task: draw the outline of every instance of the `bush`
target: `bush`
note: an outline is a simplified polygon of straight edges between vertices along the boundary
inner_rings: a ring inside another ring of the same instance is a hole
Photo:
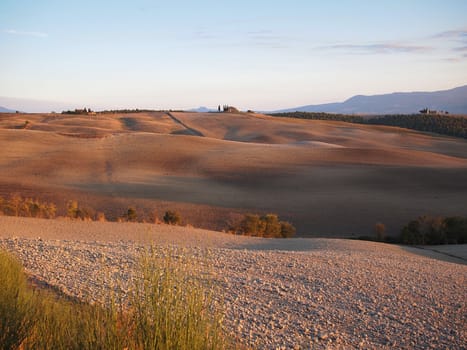
[[[126,217],[127,221],[132,222],[136,222],[137,220],[137,216],[136,209],[132,207],[131,207],[127,209]]]
[[[278,237],[286,238],[294,236],[296,231],[295,227],[288,222],[280,221],[276,214],[268,214],[260,217],[260,216],[253,214],[245,214],[244,218],[236,225],[231,229],[236,233],[245,235],[272,238],[280,238]]]
[[[166,224],[175,225],[180,225],[182,221],[181,216],[178,212],[174,211],[167,211],[164,216],[163,219]]]
[[[17,194],[15,194],[10,197],[8,201],[5,202],[4,206],[4,210],[3,210],[6,215],[13,216],[20,216],[21,212],[22,202],[22,197]]]
[[[416,245],[460,244],[467,243],[467,218],[457,217],[438,217],[423,216],[411,221],[402,229],[400,236],[400,242],[404,244]]]
[[[265,237],[281,237],[281,223],[280,223],[277,215],[273,214],[268,214],[262,217],[261,218],[261,222],[263,223],[264,231],[262,232],[262,236]]]
[[[296,232],[296,229],[291,223],[287,222],[281,221],[281,236],[284,238],[289,238],[294,236]]]
[[[96,215],[96,220],[100,222],[105,222],[107,221],[105,215],[106,214],[102,212],[98,212]]]
[[[148,219],[150,223],[159,224],[160,222],[159,218],[158,217],[157,212],[158,211],[154,210],[150,212]]]
[[[385,241],[385,235],[386,227],[383,223],[379,223],[379,222],[375,224],[375,228],[376,240],[381,242]]]
[[[84,207],[80,207],[77,201],[72,200],[68,202],[67,207],[67,216],[72,219],[87,220],[93,220],[95,213],[93,209]]]
[[[457,217],[448,217],[444,219],[444,226],[446,238],[448,244],[467,244],[467,218]]]
[[[259,235],[257,234],[263,230],[261,226],[260,219],[261,218],[257,215],[251,214],[246,214],[243,219],[240,223],[239,225],[240,227],[240,231],[244,234],[254,236]]]

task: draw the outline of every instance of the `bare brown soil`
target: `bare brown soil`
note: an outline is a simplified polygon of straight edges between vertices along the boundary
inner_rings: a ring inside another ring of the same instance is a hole
[[[37,219],[0,216],[0,248],[10,251],[20,259],[32,279],[48,286],[66,296],[89,302],[101,302],[117,291],[124,301],[132,285],[131,280],[142,252],[147,248],[161,256],[168,254],[202,264],[206,270],[199,270],[199,276],[210,276],[219,289],[213,295],[223,305],[225,330],[237,341],[240,348],[275,349],[464,349],[467,339],[465,328],[467,266],[462,258],[466,256],[467,245],[432,247],[449,255],[418,249],[380,243],[341,239],[309,238],[274,239],[240,236],[205,230],[177,226],[131,223],[111,223]]]
[[[375,222],[384,222],[390,234],[396,233],[407,221],[421,215],[464,215],[467,211],[467,141],[390,127],[358,125],[339,122],[280,119],[257,114],[211,113],[148,113],[83,116],[49,114],[0,114],[0,197],[14,193],[53,201],[62,209],[71,198],[104,213],[113,220],[134,205],[140,213],[156,211],[160,218],[168,208],[180,211],[186,222],[203,228],[222,229],[246,212],[266,213],[273,212],[295,224],[300,235],[319,236],[346,236],[372,234]]]

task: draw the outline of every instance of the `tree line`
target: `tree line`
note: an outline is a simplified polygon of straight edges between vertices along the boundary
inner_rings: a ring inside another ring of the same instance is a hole
[[[44,218],[50,219],[55,218],[57,210],[55,203],[50,203],[36,199],[28,198],[23,198],[16,194],[7,199],[0,197],[0,215]]]
[[[467,244],[467,217],[462,217],[458,216],[452,217],[443,217],[421,216],[419,218],[410,221],[401,231],[399,239],[401,244],[418,245],[430,245],[453,244]]]
[[[179,212],[174,210],[166,210],[161,221],[155,211],[148,213],[143,211],[139,211],[134,207],[129,207],[122,211],[120,215],[112,220],[108,220],[104,212],[96,210],[88,206],[82,205],[77,200],[70,200],[66,203],[65,210],[60,211],[64,217],[71,220],[90,221],[98,221],[103,222],[107,221],[153,223],[156,224],[164,223],[170,225],[182,225],[186,224]],[[291,223],[284,221],[280,221],[276,214],[269,214],[261,216],[254,214],[245,214],[242,219],[233,224],[228,225],[228,231],[233,234],[272,238],[286,238],[294,236],[296,231],[295,227]],[[24,198],[18,194],[14,194],[7,198],[0,197],[0,215],[52,219],[57,216],[58,209],[55,204],[37,199],[28,198]]]
[[[37,199],[23,197],[18,194],[14,194],[7,198],[0,197],[0,215],[23,217],[41,218],[48,219],[54,219],[57,215],[58,209],[56,204]],[[139,212],[133,207],[128,207],[128,209],[122,211],[121,215],[117,217],[114,221],[121,222],[163,223],[173,225],[183,225],[182,217],[179,212],[172,210],[167,210],[161,220],[158,217],[156,211],[149,214],[145,212]],[[106,218],[105,212],[97,211],[91,207],[82,205],[76,200],[69,200],[65,208],[64,217],[72,220],[91,221],[111,221]]]
[[[289,112],[285,113],[275,113],[270,115],[276,117],[284,117],[314,120],[323,120],[340,121],[360,124],[379,125],[392,126],[415,130],[419,131],[436,133],[456,137],[467,138],[467,118],[463,117],[445,115],[425,114],[412,114],[406,115],[400,114],[365,117],[353,115],[307,112]]]
[[[97,111],[97,112],[85,107],[84,109],[66,110],[62,111],[61,114],[76,115],[87,115],[92,113],[93,114],[118,114],[116,113],[123,114],[138,113],[161,112],[185,112],[182,110],[166,110],[144,109],[137,109],[139,108],[131,109],[113,109]]]
[[[457,216],[434,216],[422,215],[415,219],[411,220],[401,228],[398,236],[385,236],[386,226],[382,223],[377,223],[374,228],[375,236],[370,236],[365,235],[357,237],[360,240],[365,240],[399,244],[410,245],[433,245],[456,244],[467,244],[467,217]]]

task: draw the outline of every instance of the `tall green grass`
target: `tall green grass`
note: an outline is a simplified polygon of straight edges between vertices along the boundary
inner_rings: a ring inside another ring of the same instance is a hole
[[[140,266],[137,271],[129,298],[129,306],[116,301],[122,296],[112,294],[106,306],[88,304],[70,300],[48,291],[33,291],[28,285],[21,264],[11,255],[0,251],[0,323],[0,349],[189,349],[222,349],[230,347],[222,331],[222,309],[214,301],[215,288],[206,276],[200,275],[200,265],[185,257],[177,255],[174,250],[164,251],[162,257],[150,249],[141,256]]]
[[[117,349],[132,348],[128,325],[130,324],[122,322],[125,318],[124,314],[119,314],[110,309],[104,308],[100,306],[74,302],[68,300],[58,299],[50,295],[41,299],[39,306],[41,313],[37,318],[32,331],[23,343],[23,349]]]
[[[12,256],[0,250],[0,347],[3,349],[15,349],[23,342],[30,333],[35,324],[36,310],[35,297],[31,290],[28,289],[25,276],[21,264]]]
[[[142,256],[139,271],[135,285],[135,292],[132,297],[132,307],[135,320],[135,335],[138,347],[145,349],[213,349],[220,348],[224,345],[221,326],[222,318],[218,307],[214,302],[215,289],[208,279],[203,277],[200,262],[196,262],[193,258],[187,259],[185,254],[177,254],[176,250],[167,250],[164,257],[159,257],[152,248]]]

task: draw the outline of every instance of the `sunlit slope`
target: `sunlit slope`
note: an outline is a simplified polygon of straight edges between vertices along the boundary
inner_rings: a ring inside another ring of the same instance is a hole
[[[91,116],[37,115],[3,115],[0,120],[0,187],[2,195],[25,190],[30,194],[64,197],[77,197],[102,210],[119,210],[127,203],[148,209],[153,206],[161,211],[168,206],[177,207],[194,224],[217,229],[230,217],[227,213],[256,212],[274,212],[295,223],[301,234],[368,234],[377,221],[382,221],[393,231],[412,217],[424,214],[464,214],[467,210],[467,142],[460,139],[441,137],[395,128],[359,125],[336,122],[280,119],[259,115],[220,113],[160,113],[111,114]]]

